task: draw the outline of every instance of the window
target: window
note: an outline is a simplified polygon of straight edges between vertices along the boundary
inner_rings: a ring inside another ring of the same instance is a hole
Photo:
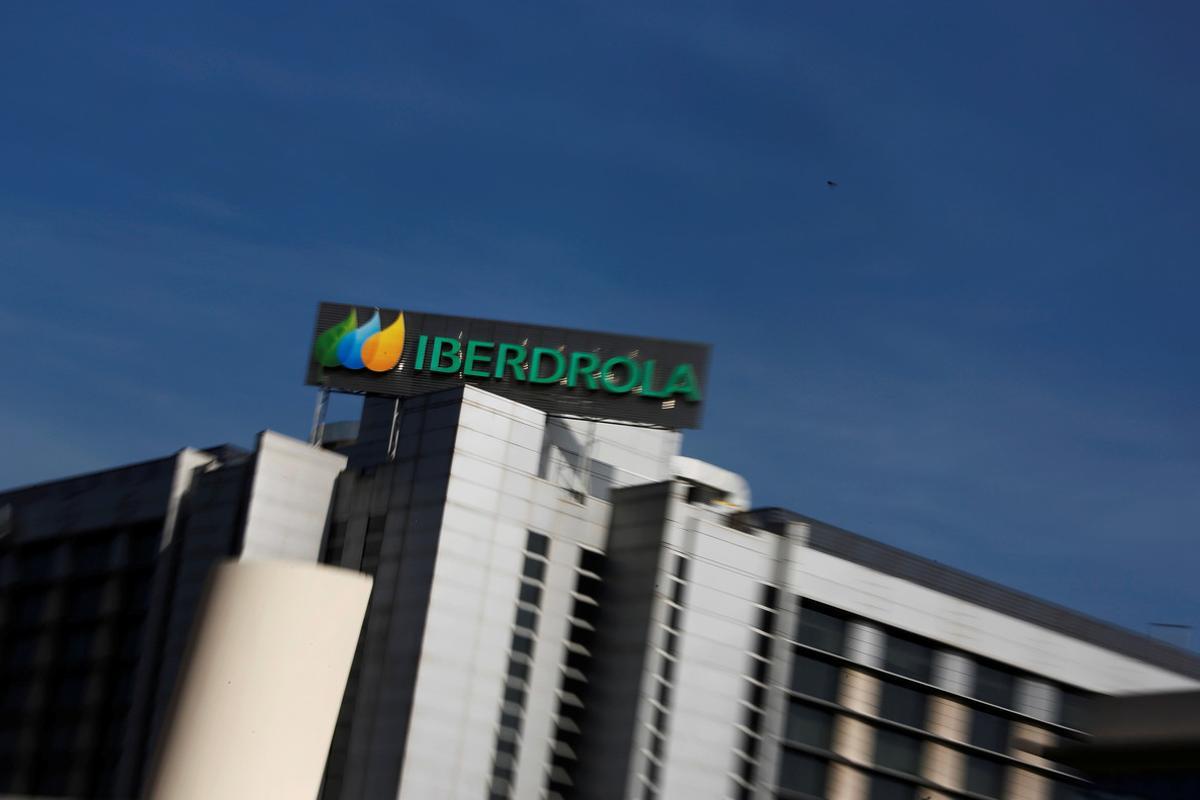
[[[800,611],[796,639],[806,645],[829,652],[839,654],[843,653],[845,636],[845,618],[831,609],[816,606],[807,601],[802,601]]]
[[[919,774],[920,764],[921,740],[914,736],[896,731],[886,730],[878,730],[876,734],[875,755],[875,763],[880,766],[911,774]]]
[[[514,634],[512,642],[512,652],[531,656],[533,652],[533,640],[527,636],[519,634]]]
[[[980,700],[999,706],[1011,708],[1013,704],[1015,677],[1012,672],[998,665],[992,665],[985,663],[976,664],[975,697]]]
[[[885,652],[885,669],[904,676],[927,683],[931,681],[933,653],[932,648],[922,642],[889,633],[887,636]]]
[[[832,702],[837,702],[840,676],[840,669],[837,665],[811,657],[802,653],[796,653],[794,657],[791,684],[792,691]]]
[[[672,602],[680,606],[684,605],[684,583],[677,581],[672,581],[671,598]]]
[[[1004,766],[999,762],[980,756],[967,756],[966,787],[969,792],[989,797],[999,798],[1003,795],[1004,785]]]
[[[982,711],[976,710],[972,714],[969,742],[973,745],[990,750],[1003,753],[1007,751],[1010,727],[1010,721],[997,715]]]
[[[1059,717],[1059,724],[1078,730],[1086,731],[1090,729],[1090,723],[1088,719],[1089,696],[1077,690],[1063,688],[1061,692],[1061,703]]]
[[[879,775],[871,776],[869,795],[869,800],[914,800],[916,793],[916,786],[906,781]]]
[[[539,605],[541,596],[541,589],[531,584],[522,583],[520,590],[519,599],[523,602],[529,603],[533,605]]]
[[[526,548],[529,552],[543,556],[548,556],[549,540],[545,535],[530,532],[528,536]]]
[[[523,628],[531,630],[536,630],[538,616],[536,612],[525,608],[518,608],[516,615],[515,625],[519,628]]]
[[[526,558],[524,564],[523,571],[523,575],[527,578],[540,581],[544,579],[545,563],[539,560],[531,558]]]
[[[599,575],[603,575],[604,556],[598,552],[585,549],[581,549],[579,559],[579,567],[583,570]]]
[[[829,750],[831,739],[834,715],[829,711],[796,701],[789,702],[786,724],[786,738],[790,741]]]
[[[827,761],[815,756],[785,748],[781,754],[778,783],[780,788],[819,797],[825,796]]]
[[[923,728],[925,724],[928,696],[922,692],[902,685],[884,681],[882,687],[879,709],[879,717],[916,728]]]

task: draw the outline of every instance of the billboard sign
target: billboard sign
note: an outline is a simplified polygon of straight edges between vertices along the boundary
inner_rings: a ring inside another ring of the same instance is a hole
[[[430,392],[468,383],[552,414],[614,420],[674,429],[699,427],[710,347],[703,344],[380,308],[323,303],[319,306],[306,383],[337,391],[401,397]]]

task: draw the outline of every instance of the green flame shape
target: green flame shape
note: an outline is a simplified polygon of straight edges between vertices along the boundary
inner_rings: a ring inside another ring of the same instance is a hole
[[[337,367],[341,365],[337,355],[337,342],[346,334],[356,329],[357,325],[356,311],[351,309],[350,314],[343,320],[319,335],[316,340],[313,352],[315,360],[321,365],[327,367]]]

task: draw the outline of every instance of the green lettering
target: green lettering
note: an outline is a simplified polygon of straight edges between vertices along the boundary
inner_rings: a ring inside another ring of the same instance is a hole
[[[639,382],[640,376],[638,364],[629,357],[621,356],[614,356],[606,361],[601,369],[600,382],[604,389],[609,392],[618,394],[627,393]],[[615,377],[616,367],[623,367],[627,374],[625,380],[619,383],[615,382],[610,376]]]
[[[430,360],[429,371],[447,374],[457,373],[460,369],[462,360],[460,355],[461,345],[457,339],[446,337],[435,337],[433,345],[433,352]],[[450,364],[442,364],[443,356],[449,356]]]
[[[489,351],[494,347],[494,343],[485,341],[470,340],[467,345],[463,372],[465,376],[486,378],[491,376],[489,370],[476,370],[476,364],[481,361],[485,364],[490,360],[491,356],[482,351]]]
[[[519,381],[525,381],[525,373],[522,363],[526,357],[526,351],[523,346],[503,343],[498,348],[493,376],[498,379],[503,379],[506,368],[511,368],[513,379]]]
[[[424,364],[428,337],[425,335],[420,335],[418,341],[418,346],[414,370],[419,371],[424,369]]]
[[[542,384],[550,384],[561,380],[566,370],[566,363],[562,353],[554,349],[541,347],[534,347],[530,360],[528,382]],[[540,376],[542,357],[551,357],[555,363],[555,368],[553,373],[547,376]]]
[[[597,372],[599,365],[599,358],[594,353],[578,352],[572,352],[570,362],[570,372],[567,386],[574,387],[578,385],[578,380],[581,374],[588,389],[594,390],[598,387],[593,373]]]
[[[685,399],[694,402],[700,400],[700,396],[697,379],[691,364],[680,364],[673,371],[664,390],[667,395],[678,394],[683,395]]]
[[[652,398],[664,398],[670,395],[666,390],[654,390],[653,386],[656,361],[652,359],[644,362],[642,375],[641,392],[642,396]]]

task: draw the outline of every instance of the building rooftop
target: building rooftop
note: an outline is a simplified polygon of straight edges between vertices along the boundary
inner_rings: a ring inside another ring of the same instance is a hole
[[[777,531],[789,523],[800,523],[809,527],[808,546],[814,549],[1048,629],[1137,659],[1200,681],[1200,655],[1137,632],[1118,626],[884,543],[787,509],[768,507],[747,512],[743,519],[755,527]]]

